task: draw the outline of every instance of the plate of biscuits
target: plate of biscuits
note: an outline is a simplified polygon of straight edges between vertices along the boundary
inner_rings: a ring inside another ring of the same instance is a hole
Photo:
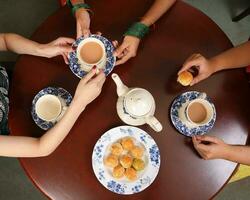
[[[95,145],[92,156],[92,167],[97,178],[100,183],[109,190],[115,193],[127,195],[137,193],[142,191],[152,184],[159,171],[160,165],[160,154],[159,149],[153,138],[143,130],[136,127],[128,126],[119,126],[111,129],[102,135]]]

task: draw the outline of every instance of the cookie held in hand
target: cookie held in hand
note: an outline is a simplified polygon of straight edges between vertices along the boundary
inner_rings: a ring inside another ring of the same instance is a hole
[[[177,83],[178,81],[181,85],[186,86],[190,85],[193,80],[193,76],[192,73],[188,72],[189,71],[185,71],[181,73],[180,73],[177,79]]]

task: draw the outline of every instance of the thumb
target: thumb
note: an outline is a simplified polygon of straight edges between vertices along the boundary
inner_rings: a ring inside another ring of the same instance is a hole
[[[121,54],[123,53],[121,52],[125,51],[123,50],[127,48],[127,44],[123,43],[122,42],[121,46],[120,46],[115,50],[114,55],[115,56],[117,57],[118,56]]]
[[[199,63],[199,59],[191,59],[193,60],[186,61],[183,65],[183,66],[179,72],[178,71],[178,75],[183,72],[188,70],[192,67],[195,66],[199,66],[200,62]]]
[[[201,136],[196,136],[197,139],[200,140],[204,142],[209,142],[217,144],[218,143],[218,139],[215,137],[203,135],[199,135]]]
[[[190,84],[190,86],[192,86],[203,80],[205,78],[200,74],[198,74],[192,81]]]
[[[68,45],[62,45],[64,46],[59,46],[60,52],[63,53],[68,53],[72,51],[72,47]]]

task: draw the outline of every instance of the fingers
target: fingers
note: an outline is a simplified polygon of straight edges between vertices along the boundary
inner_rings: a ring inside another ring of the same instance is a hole
[[[191,59],[193,60],[186,61],[183,65],[182,69],[178,72],[178,75],[184,71],[186,71],[190,69],[191,67],[195,66],[199,66],[199,60],[195,59]]]
[[[100,82],[101,84],[104,79],[105,81],[105,75],[103,71],[101,71],[98,75],[91,80],[91,81],[95,82],[99,84]]]
[[[117,40],[113,40],[115,41],[112,41],[113,46],[116,48],[117,48],[119,44]]]
[[[118,47],[114,53],[114,56],[118,56],[123,53],[124,50],[128,47],[126,43],[122,43],[120,47]]]
[[[196,84],[206,78],[202,78],[204,77],[201,75],[197,75],[190,84],[190,86],[192,86]]]
[[[196,138],[198,137],[194,136],[193,135],[192,140],[193,144],[196,145],[200,143],[202,142]]]
[[[97,35],[101,35],[103,34],[99,31],[97,31],[96,33]]]
[[[89,37],[90,34],[90,30],[83,27],[81,27],[82,31],[82,35],[85,37]]]
[[[62,53],[61,56],[62,54],[65,64],[69,65],[67,64],[69,64],[67,53]]]
[[[92,69],[82,80],[85,84],[86,83],[90,81],[96,74],[96,69]]]
[[[82,32],[80,23],[77,22],[76,24],[77,32],[77,38],[80,38],[82,36]]]
[[[192,55],[188,57],[184,63],[182,68],[181,69],[180,71],[179,69],[178,75],[184,71],[186,71],[190,69],[192,67],[197,65],[197,63],[196,59],[200,57],[202,55],[198,54],[192,54]]]
[[[218,143],[218,139],[215,137],[203,135],[201,136],[196,136],[197,139],[203,142],[207,142],[216,143],[217,144]]]
[[[123,56],[120,60],[116,61],[116,65],[115,63],[116,67],[118,65],[120,65],[124,63],[132,57],[132,54],[131,53],[127,53],[127,55]]]
[[[72,51],[72,47],[70,46],[64,45],[60,45],[62,46],[59,46],[61,53],[68,53]]]
[[[71,44],[75,42],[76,41],[72,38],[65,37],[61,37],[56,40],[58,44]]]

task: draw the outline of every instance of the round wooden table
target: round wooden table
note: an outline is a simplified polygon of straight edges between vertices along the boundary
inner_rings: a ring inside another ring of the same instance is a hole
[[[205,92],[211,97],[216,106],[217,112],[217,121],[210,134],[220,137],[229,143],[245,144],[247,139],[249,125],[249,87],[243,70],[230,70],[218,73],[193,87],[182,87],[176,83],[176,74],[186,58],[194,52],[199,52],[206,56],[210,57],[233,46],[226,36],[215,23],[199,11],[182,2],[178,1],[169,12],[160,19],[147,37],[141,42],[137,56],[122,66],[116,67],[113,71],[119,74],[126,85],[142,87],[150,91],[156,99],[156,116],[164,127],[162,133],[156,133],[147,125],[140,127],[150,134],[158,144],[161,155],[161,165],[159,173],[152,185],[142,192],[134,195],[124,196],[113,193],[103,187],[96,178],[92,169],[91,160],[93,147],[100,136],[109,129],[123,124],[116,112],[116,104],[117,98],[116,87],[112,79],[108,76],[101,95],[94,102],[89,105],[79,118],[65,140],[53,154],[45,158],[20,159],[23,167],[32,181],[48,197],[55,200],[91,200],[132,199],[136,200],[157,199],[191,200],[192,199],[203,200],[212,198],[224,185],[237,167],[235,163],[222,160],[205,161],[198,156],[193,147],[190,139],[178,133],[170,121],[169,112],[170,106],[175,97],[185,91],[194,90]],[[64,63],[61,57],[49,59],[24,55],[17,62],[14,74],[11,94],[10,127],[12,135],[41,136],[44,132],[35,125],[30,114],[31,104],[34,95],[43,88],[49,86],[61,86],[73,94],[79,80]],[[149,0],[135,0],[119,1],[115,0],[97,1],[88,1],[92,6],[94,13],[91,28],[93,32],[100,30],[104,35],[112,40],[117,39],[122,39],[122,34],[131,23],[139,19],[149,7],[153,1]],[[61,9],[43,23],[32,37],[35,41],[48,42],[60,36],[75,37],[75,21],[67,7]]]

